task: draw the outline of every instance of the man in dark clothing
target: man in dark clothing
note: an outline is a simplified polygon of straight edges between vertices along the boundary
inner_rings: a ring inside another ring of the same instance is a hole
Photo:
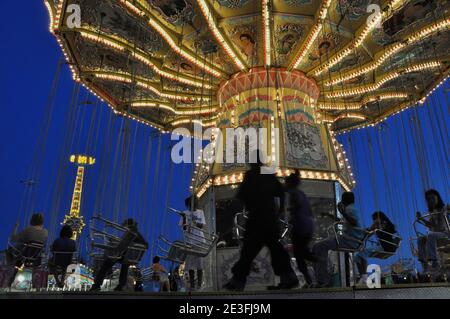
[[[126,286],[128,277],[129,264],[124,258],[127,252],[127,248],[125,248],[122,252],[118,252],[121,254],[119,259],[112,259],[105,256],[103,263],[96,275],[94,280],[94,284],[91,289],[91,291],[99,291],[105,277],[107,273],[111,271],[112,268],[116,262],[121,262],[122,264],[119,277],[119,281],[118,286],[113,290],[117,291],[121,291]],[[134,243],[143,245],[148,249],[148,244],[141,234],[139,232],[137,227],[137,223],[131,218],[124,220],[123,226],[129,228],[122,239],[122,241],[126,240],[127,242],[127,246],[129,246]],[[127,238],[132,238],[128,241]],[[119,247],[121,244],[119,242]]]
[[[282,185],[273,174],[261,174],[261,163],[258,159],[256,163],[251,164],[251,169],[246,173],[243,181],[238,191],[237,197],[244,202],[245,206],[249,213],[239,261],[232,267],[233,278],[223,287],[229,290],[242,290],[245,288],[246,278],[249,274],[252,262],[264,246],[268,247],[270,251],[272,260],[272,266],[276,275],[280,276],[280,283],[279,288],[284,289],[289,289],[298,285],[298,280],[291,266],[289,256],[279,241],[279,232],[278,223],[280,216],[280,212],[284,207],[284,190]],[[277,207],[275,200],[277,196],[280,200],[280,208]]]

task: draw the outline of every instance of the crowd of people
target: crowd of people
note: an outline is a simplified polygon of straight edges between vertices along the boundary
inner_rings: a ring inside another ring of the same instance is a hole
[[[303,275],[306,287],[327,287],[332,285],[329,270],[329,251],[345,250],[354,252],[354,262],[360,275],[365,274],[367,266],[367,260],[375,252],[383,251],[394,254],[398,247],[398,236],[396,227],[384,212],[378,210],[372,214],[372,224],[368,227],[363,227],[361,216],[356,207],[354,192],[343,192],[338,207],[339,214],[335,218],[340,227],[331,237],[314,242],[315,224],[311,207],[307,197],[300,187],[301,182],[298,170],[286,178],[284,185],[272,174],[261,174],[260,169],[262,164],[258,162],[252,164],[237,192],[237,197],[245,205],[248,215],[239,259],[232,268],[232,279],[223,286],[226,290],[243,291],[254,260],[265,245],[269,250],[274,274],[280,278],[278,285],[268,289],[290,289],[299,286],[299,281],[292,267],[289,254],[280,242],[279,219],[287,220],[291,226],[291,238],[293,253],[299,270]],[[436,190],[428,190],[425,194],[429,219],[416,212],[416,220],[424,225],[429,231],[418,239],[418,257],[424,272],[439,273],[441,267],[438,254],[438,240],[442,238],[450,238],[448,220],[449,210]],[[35,250],[44,247],[48,237],[48,232],[44,227],[44,218],[42,214],[33,214],[29,226],[17,233],[17,224],[10,238],[11,243],[6,251],[6,263],[14,267],[8,282],[11,286],[18,271],[27,261],[27,249]],[[121,225],[128,230],[123,239],[127,238],[126,247],[117,252],[114,259],[107,253],[96,271],[92,291],[99,291],[104,280],[116,263],[121,263],[118,285],[114,290],[121,291],[127,285],[129,264],[125,259],[127,247],[133,243],[138,243],[147,248],[148,244],[139,231],[136,220],[128,218]],[[67,266],[72,263],[73,257],[77,250],[77,244],[73,237],[73,229],[68,225],[63,225],[60,235],[50,246],[51,256],[48,265],[49,272],[54,275],[58,287],[63,287]],[[180,226],[183,230],[187,244],[204,240],[203,228],[207,225],[203,210],[199,209],[197,199],[192,196],[185,200],[186,210],[180,213]],[[202,257],[188,254],[184,264],[191,290],[202,288],[204,277],[204,262]],[[160,263],[160,257],[154,256],[152,266],[152,280],[159,282],[162,290],[170,290],[169,273]],[[309,272],[307,263],[312,263],[314,271],[314,276]],[[40,263],[40,259],[33,259],[33,263]],[[373,240],[367,240],[371,235]]]
[[[280,277],[280,284],[274,289],[288,289],[298,286],[298,280],[291,266],[288,254],[281,244],[277,227],[278,220],[286,218],[284,211],[285,196],[288,195],[288,219],[292,229],[291,237],[294,255],[298,268],[305,280],[305,287],[328,287],[332,285],[329,269],[329,251],[345,251],[354,253],[354,262],[360,276],[366,275],[367,259],[377,252],[392,254],[398,249],[400,241],[396,227],[384,212],[378,210],[372,214],[372,223],[368,228],[363,227],[361,216],[355,205],[355,195],[351,192],[344,192],[338,205],[339,214],[336,218],[340,227],[329,237],[318,241],[311,246],[314,237],[315,229],[313,214],[307,197],[300,187],[300,178],[298,170],[286,178],[284,187],[274,175],[260,174],[261,163],[257,161],[251,166],[238,190],[238,197],[244,204],[248,212],[248,219],[239,260],[232,268],[233,275],[230,281],[224,285],[224,289],[239,291],[243,290],[253,261],[264,245],[270,250],[273,272]],[[424,272],[428,272],[435,276],[440,273],[441,267],[438,255],[437,239],[450,238],[449,227],[447,218],[450,211],[445,205],[439,193],[435,190],[428,190],[425,194],[429,218],[425,219],[417,212],[416,219],[428,229],[427,234],[418,238],[418,256]],[[311,262],[314,268],[315,282],[312,278],[307,266],[307,261]]]

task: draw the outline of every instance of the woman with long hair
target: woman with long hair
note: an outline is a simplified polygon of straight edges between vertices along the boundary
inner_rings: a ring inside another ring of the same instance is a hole
[[[449,207],[445,205],[438,191],[431,189],[425,192],[425,198],[427,205],[429,218],[427,219],[423,217],[418,211],[415,218],[428,228],[428,232],[426,236],[420,237],[418,240],[418,256],[423,268],[424,272],[430,272],[435,274],[439,272],[440,266],[438,258],[437,245],[437,240],[441,238],[448,238],[449,236],[448,221]]]
[[[396,234],[396,227],[383,211],[377,211],[372,214],[372,224],[367,230],[373,233],[372,235],[367,241],[363,251],[359,252],[355,255],[355,262],[358,268],[358,271],[361,276],[366,273],[367,263],[367,258],[371,257],[376,252],[388,252],[393,253],[396,251],[399,238]]]

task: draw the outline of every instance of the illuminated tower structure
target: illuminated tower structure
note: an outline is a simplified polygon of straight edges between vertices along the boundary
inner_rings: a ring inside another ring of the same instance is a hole
[[[85,225],[83,218],[80,214],[81,200],[82,199],[83,183],[85,167],[93,165],[95,162],[95,158],[84,155],[70,155],[70,162],[78,165],[77,170],[71,204],[70,210],[69,214],[65,216],[63,224],[72,226],[73,232],[73,239],[76,239],[81,233]]]

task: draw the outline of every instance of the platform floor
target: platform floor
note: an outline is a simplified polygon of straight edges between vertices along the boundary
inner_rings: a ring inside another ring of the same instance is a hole
[[[120,292],[71,292],[67,291],[63,292],[0,292],[0,299],[129,299],[233,299],[450,299],[450,284],[446,283],[444,284],[413,284],[389,286],[383,287],[379,289],[369,289],[335,288],[270,291],[219,292],[168,293],[156,293],[142,292],[138,293]]]

